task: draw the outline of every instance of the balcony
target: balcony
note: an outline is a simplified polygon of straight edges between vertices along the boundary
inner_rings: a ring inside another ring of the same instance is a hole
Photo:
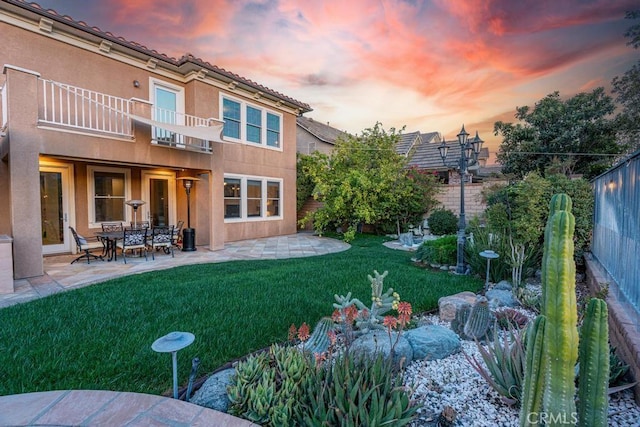
[[[133,122],[151,127],[151,144],[178,149],[184,149],[208,153],[212,152],[212,142],[224,142],[221,138],[223,122],[212,118],[203,118],[151,106],[147,101],[136,99],[125,99],[45,79],[39,78],[38,99],[38,127],[54,129],[70,132],[102,136],[108,138],[135,139]]]

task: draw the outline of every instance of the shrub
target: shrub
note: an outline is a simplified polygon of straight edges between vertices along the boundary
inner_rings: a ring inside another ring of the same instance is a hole
[[[416,251],[416,259],[424,263],[433,264],[452,265],[456,264],[457,258],[457,236],[453,235],[448,235],[435,240],[427,241],[420,245]]]
[[[428,218],[429,227],[432,234],[440,236],[456,233],[458,228],[458,219],[454,213],[450,210],[444,209],[438,209],[433,211]]]

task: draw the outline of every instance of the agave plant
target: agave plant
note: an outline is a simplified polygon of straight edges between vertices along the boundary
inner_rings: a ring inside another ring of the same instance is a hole
[[[477,342],[478,349],[484,362],[484,366],[474,356],[464,355],[472,366],[502,398],[508,404],[515,404],[520,402],[524,377],[526,329],[518,329],[511,327],[504,338],[499,337],[498,328],[494,328],[494,338],[493,343],[489,343],[485,346]]]

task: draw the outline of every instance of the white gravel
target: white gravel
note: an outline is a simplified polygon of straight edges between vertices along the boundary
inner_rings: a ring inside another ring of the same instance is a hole
[[[413,399],[424,407],[418,412],[418,418],[412,425],[413,427],[436,426],[438,416],[447,405],[456,411],[456,426],[501,426],[505,427],[518,426],[518,408],[508,405],[501,400],[501,396],[490,387],[468,362],[462,351],[445,359],[433,361],[414,361],[407,367],[405,375],[405,384],[414,386]],[[640,426],[640,408],[635,404],[631,390],[626,390],[610,396],[609,413],[609,426]],[[469,356],[474,355],[482,364],[482,359],[474,342],[462,340],[463,351]],[[441,322],[436,315],[424,319],[428,322],[449,327],[449,322]]]

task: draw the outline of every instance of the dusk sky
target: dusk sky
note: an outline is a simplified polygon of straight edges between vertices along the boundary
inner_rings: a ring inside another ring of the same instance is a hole
[[[477,130],[493,154],[501,141],[493,133],[493,123],[498,120],[514,122],[515,107],[530,105],[556,90],[565,98],[603,85],[609,92],[612,78],[625,72],[640,58],[640,52],[626,45],[625,31],[637,21],[624,19],[625,12],[640,8],[639,0],[467,0],[340,0],[336,1],[304,0],[39,0],[39,5],[176,58],[188,53],[310,105],[314,110],[306,116],[356,134],[380,121],[386,129],[407,127],[404,132],[442,132],[448,141],[454,139],[463,123],[470,134]]]

